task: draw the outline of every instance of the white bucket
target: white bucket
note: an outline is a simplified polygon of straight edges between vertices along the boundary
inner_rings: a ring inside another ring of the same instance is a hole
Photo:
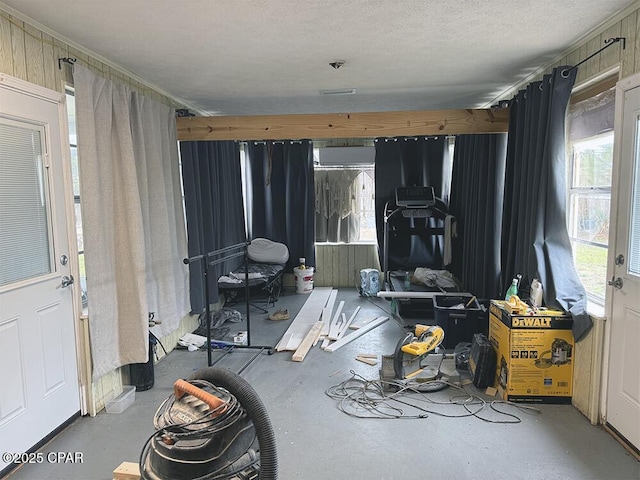
[[[297,293],[309,294],[313,290],[314,274],[314,267],[307,267],[304,269],[300,269],[296,267],[292,270],[294,270],[294,276],[296,288]]]

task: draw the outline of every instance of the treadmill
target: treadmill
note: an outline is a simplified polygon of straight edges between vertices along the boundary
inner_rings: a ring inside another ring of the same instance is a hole
[[[389,248],[390,236],[443,236],[445,232],[444,221],[447,214],[445,204],[435,196],[433,187],[427,186],[414,186],[412,187],[397,187],[395,193],[395,202],[389,200],[385,205],[383,216],[384,223],[383,240],[383,269],[384,289],[379,292],[377,296],[389,299],[396,299],[399,315],[424,316],[433,318],[434,314],[433,299],[434,295],[459,295],[458,288],[431,287],[424,285],[407,284],[406,279],[407,274],[413,275],[414,267],[407,265],[400,265],[401,269],[389,270]],[[437,265],[419,265],[436,270],[444,270],[441,260]],[[426,221],[417,222],[423,224],[418,226],[410,219],[431,219]],[[441,259],[442,250],[437,257]],[[442,238],[438,243],[442,246]]]

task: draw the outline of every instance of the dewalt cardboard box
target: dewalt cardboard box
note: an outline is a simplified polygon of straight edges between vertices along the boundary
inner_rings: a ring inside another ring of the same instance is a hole
[[[495,385],[503,399],[516,402],[531,403],[553,403],[560,404],[571,403],[572,389],[574,341],[571,328],[573,323],[569,315],[559,311],[544,310],[534,314],[513,314],[506,310],[504,301],[492,300],[490,306],[489,329],[489,338],[497,353],[496,381]]]

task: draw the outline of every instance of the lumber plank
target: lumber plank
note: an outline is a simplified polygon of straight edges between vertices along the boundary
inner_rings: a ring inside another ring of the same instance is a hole
[[[344,301],[341,301],[338,306],[333,319],[330,326],[328,337],[331,340],[336,340],[338,335],[339,327],[339,320],[341,317],[341,313],[345,303]]]
[[[325,350],[326,351],[332,352],[338,349],[356,339],[376,327],[386,322],[390,318],[387,316],[382,316],[371,322],[367,325],[358,329],[329,345]]]
[[[275,350],[280,351],[287,350],[294,351],[298,348],[312,326],[315,322],[319,321],[324,308],[332,291],[332,287],[317,287],[310,293],[308,298],[277,345]]]
[[[377,360],[373,358],[367,357],[356,356],[356,360],[357,360],[366,364],[373,366],[377,365]]]
[[[373,317],[358,319],[354,320],[349,327],[350,329],[355,330],[356,330],[366,325],[377,318],[378,317]]]
[[[349,328],[352,323],[359,312],[361,307],[357,306],[353,313],[348,320],[346,320],[340,330],[338,335],[338,339],[342,338],[345,334],[345,333]]]
[[[338,291],[337,289],[333,289],[330,295],[326,305],[324,309],[323,308],[322,319],[324,324],[322,330],[321,335],[326,336],[328,335],[332,316],[333,310],[335,303]]]
[[[218,140],[270,140],[340,138],[359,138],[486,133],[503,133],[508,131],[509,109],[469,109],[447,110],[312,114],[238,116],[177,117],[177,136],[179,141]]]
[[[140,480],[141,476],[140,475],[139,467],[138,463],[130,462],[122,462],[113,472],[113,480]]]
[[[322,329],[323,323],[322,321],[318,321],[313,325],[308,333],[292,356],[292,360],[298,362],[302,362],[315,341],[316,341],[320,334]]]

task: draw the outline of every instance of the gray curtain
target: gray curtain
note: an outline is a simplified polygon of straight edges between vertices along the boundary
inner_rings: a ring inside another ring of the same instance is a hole
[[[144,362],[148,360],[148,314],[153,310],[165,330],[173,330],[186,312],[186,269],[180,262],[186,251],[175,139],[175,113],[171,108],[132,94],[129,88],[97,76],[82,66],[75,65],[74,70],[80,185],[88,295],[88,307],[94,379],[122,365]]]
[[[290,255],[286,270],[291,271],[298,264],[299,257],[305,257],[307,265],[315,266],[315,247],[314,218],[315,202],[313,156],[312,143],[307,140],[302,141],[266,142],[247,142],[248,209],[250,238],[263,237],[287,245]]]
[[[207,254],[214,251],[246,241],[239,146],[237,142],[227,141],[180,142],[188,240],[188,252],[190,257]],[[189,268],[191,312],[200,314],[205,308],[205,297],[202,262],[193,262]],[[244,260],[240,257],[210,267],[208,280],[210,301],[215,304],[218,296],[217,279],[222,275],[238,267]],[[211,261],[221,257],[210,257]]]
[[[400,137],[389,139],[376,139],[375,173],[376,223],[380,261],[383,265],[382,253],[384,225],[383,218],[384,208],[387,201],[395,202],[395,188],[402,186],[433,186],[435,194],[440,200],[437,206],[446,213],[449,195],[451,162],[448,139],[443,136],[438,137]],[[443,236],[423,235],[423,236],[401,234],[389,237],[389,270],[418,267],[443,268]],[[442,228],[442,222],[434,218],[424,219],[407,219],[397,215],[394,219],[400,231],[410,228]]]
[[[484,135],[460,135],[456,137],[454,154],[450,204],[450,213],[456,217],[458,235],[452,239],[453,253],[451,271],[461,282],[464,291],[471,292],[481,298],[502,298],[500,249],[501,245],[501,222],[503,206],[504,179],[507,139],[507,134],[486,134]]]
[[[502,291],[505,291],[512,278],[520,272],[525,277],[520,291],[527,291],[533,277],[539,278],[544,288],[544,303],[550,307],[561,308],[571,313],[574,320],[573,331],[576,340],[582,338],[592,326],[592,322],[586,311],[586,292],[579,279],[573,262],[571,246],[566,226],[566,197],[565,120],[567,107],[577,70],[562,66],[556,68],[540,82],[534,82],[518,93],[511,101],[511,107],[505,178],[505,190],[502,232]]]

